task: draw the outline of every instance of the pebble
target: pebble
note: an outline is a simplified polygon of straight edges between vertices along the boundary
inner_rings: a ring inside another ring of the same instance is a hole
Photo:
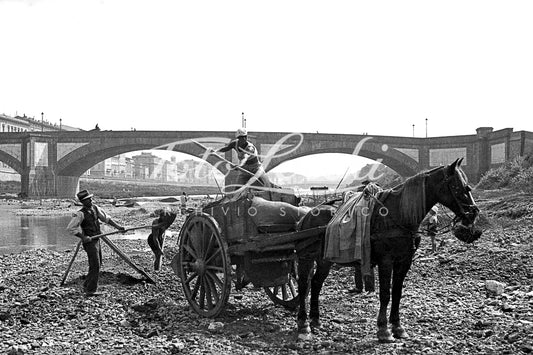
[[[503,292],[505,288],[506,284],[495,280],[486,280],[485,283],[485,287],[488,292],[494,295],[501,295]]]
[[[224,323],[220,322],[211,322],[208,327],[208,330],[212,332],[221,332],[224,327]]]
[[[525,353],[532,353],[533,351],[533,345],[531,344],[522,344],[520,348],[521,348],[521,350]]]
[[[514,307],[510,305],[506,302],[503,302],[501,307],[502,311],[506,312],[510,312],[514,311]]]
[[[15,355],[24,354],[28,352],[30,350],[28,346],[26,345],[14,345],[10,347],[7,352],[8,355]]]
[[[11,316],[10,312],[5,311],[1,311],[3,312],[0,312],[0,321],[6,321],[11,318]]]
[[[520,334],[515,332],[515,333],[508,334],[506,337],[506,339],[509,343],[513,343],[519,340],[521,336],[520,335]]]
[[[179,340],[173,340],[170,345],[171,350],[176,351],[180,351],[184,350],[186,346],[185,343]]]

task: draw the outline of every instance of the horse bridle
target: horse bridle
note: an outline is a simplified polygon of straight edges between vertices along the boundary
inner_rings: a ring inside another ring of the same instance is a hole
[[[466,212],[465,207],[470,210],[474,209],[475,210],[479,210],[475,204],[467,204],[462,202],[458,199],[454,190],[450,185],[450,182],[452,175],[448,175],[444,170],[444,178],[441,184],[445,184],[449,192],[459,209],[459,213],[454,217],[453,221],[456,222],[460,219],[470,219],[469,215],[473,212]],[[473,197],[471,194],[471,188],[467,185],[466,189],[469,197],[471,201],[474,201]]]

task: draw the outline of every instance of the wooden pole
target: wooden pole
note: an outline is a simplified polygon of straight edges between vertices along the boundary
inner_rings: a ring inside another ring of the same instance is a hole
[[[91,239],[100,238],[106,242],[111,248],[114,251],[120,256],[133,268],[147,278],[150,282],[155,283],[155,282],[145,271],[141,269],[130,260],[116,245],[109,240],[106,236],[114,234],[123,233],[129,231],[146,228],[158,227],[162,224],[156,225],[148,225],[136,227],[129,228],[122,231],[118,230],[90,237]],[[82,241],[80,240],[77,245],[76,249],[64,275],[60,284],[60,286],[63,286],[67,278],[74,261],[77,255],[82,244]]]
[[[144,270],[139,267],[120,250],[111,240],[106,237],[108,236],[101,236],[101,239],[116,253],[131,267],[145,277],[152,283],[155,284],[155,280],[150,277]]]
[[[73,255],[61,281],[60,286],[63,286],[69,273],[75,259],[80,249],[82,243],[81,240],[80,240],[77,245],[76,249]]]
[[[220,155],[214,152],[211,153],[211,154],[222,160],[227,163],[228,163],[234,168],[238,170],[248,174],[251,176],[255,176],[255,174],[245,169],[238,165],[231,162]],[[206,146],[195,140],[191,139],[192,142],[196,144],[203,149],[207,150],[206,151],[210,149],[206,147]],[[262,182],[258,180],[261,184]]]

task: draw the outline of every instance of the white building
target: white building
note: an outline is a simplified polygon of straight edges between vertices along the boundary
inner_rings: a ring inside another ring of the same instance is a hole
[[[42,119],[40,121],[26,115],[13,117],[0,113],[0,133],[18,133],[38,131],[57,131],[62,130],[75,131],[79,129],[68,126],[54,124]],[[4,163],[0,161],[0,181],[20,181],[20,175],[14,170]]]

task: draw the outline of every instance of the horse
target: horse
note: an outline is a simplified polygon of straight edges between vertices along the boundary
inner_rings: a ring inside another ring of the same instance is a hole
[[[467,178],[460,166],[463,159],[457,159],[453,163],[422,172],[407,179],[401,184],[391,189],[380,192],[376,197],[375,207],[370,218],[370,245],[372,265],[377,265],[379,277],[379,296],[380,306],[377,318],[377,337],[379,342],[393,342],[395,338],[408,338],[408,334],[401,324],[399,313],[400,302],[404,280],[410,268],[417,245],[417,230],[422,220],[432,206],[439,203],[451,210],[455,214],[453,231],[456,237],[464,242],[471,243],[481,236],[481,231],[474,229],[474,222],[479,212],[471,193]],[[307,340],[311,338],[311,328],[320,328],[319,299],[320,291],[333,263],[323,258],[324,240],[325,231],[319,242],[297,251],[298,265],[298,294],[307,296],[311,280],[309,322],[307,316],[306,297],[300,297],[297,318],[298,339]],[[301,230],[328,224],[334,212],[334,206],[323,205],[317,207],[302,219],[299,226]],[[387,323],[387,311],[392,289],[392,300],[389,319]],[[387,328],[390,321],[392,332]],[[314,274],[311,272],[316,264]]]

